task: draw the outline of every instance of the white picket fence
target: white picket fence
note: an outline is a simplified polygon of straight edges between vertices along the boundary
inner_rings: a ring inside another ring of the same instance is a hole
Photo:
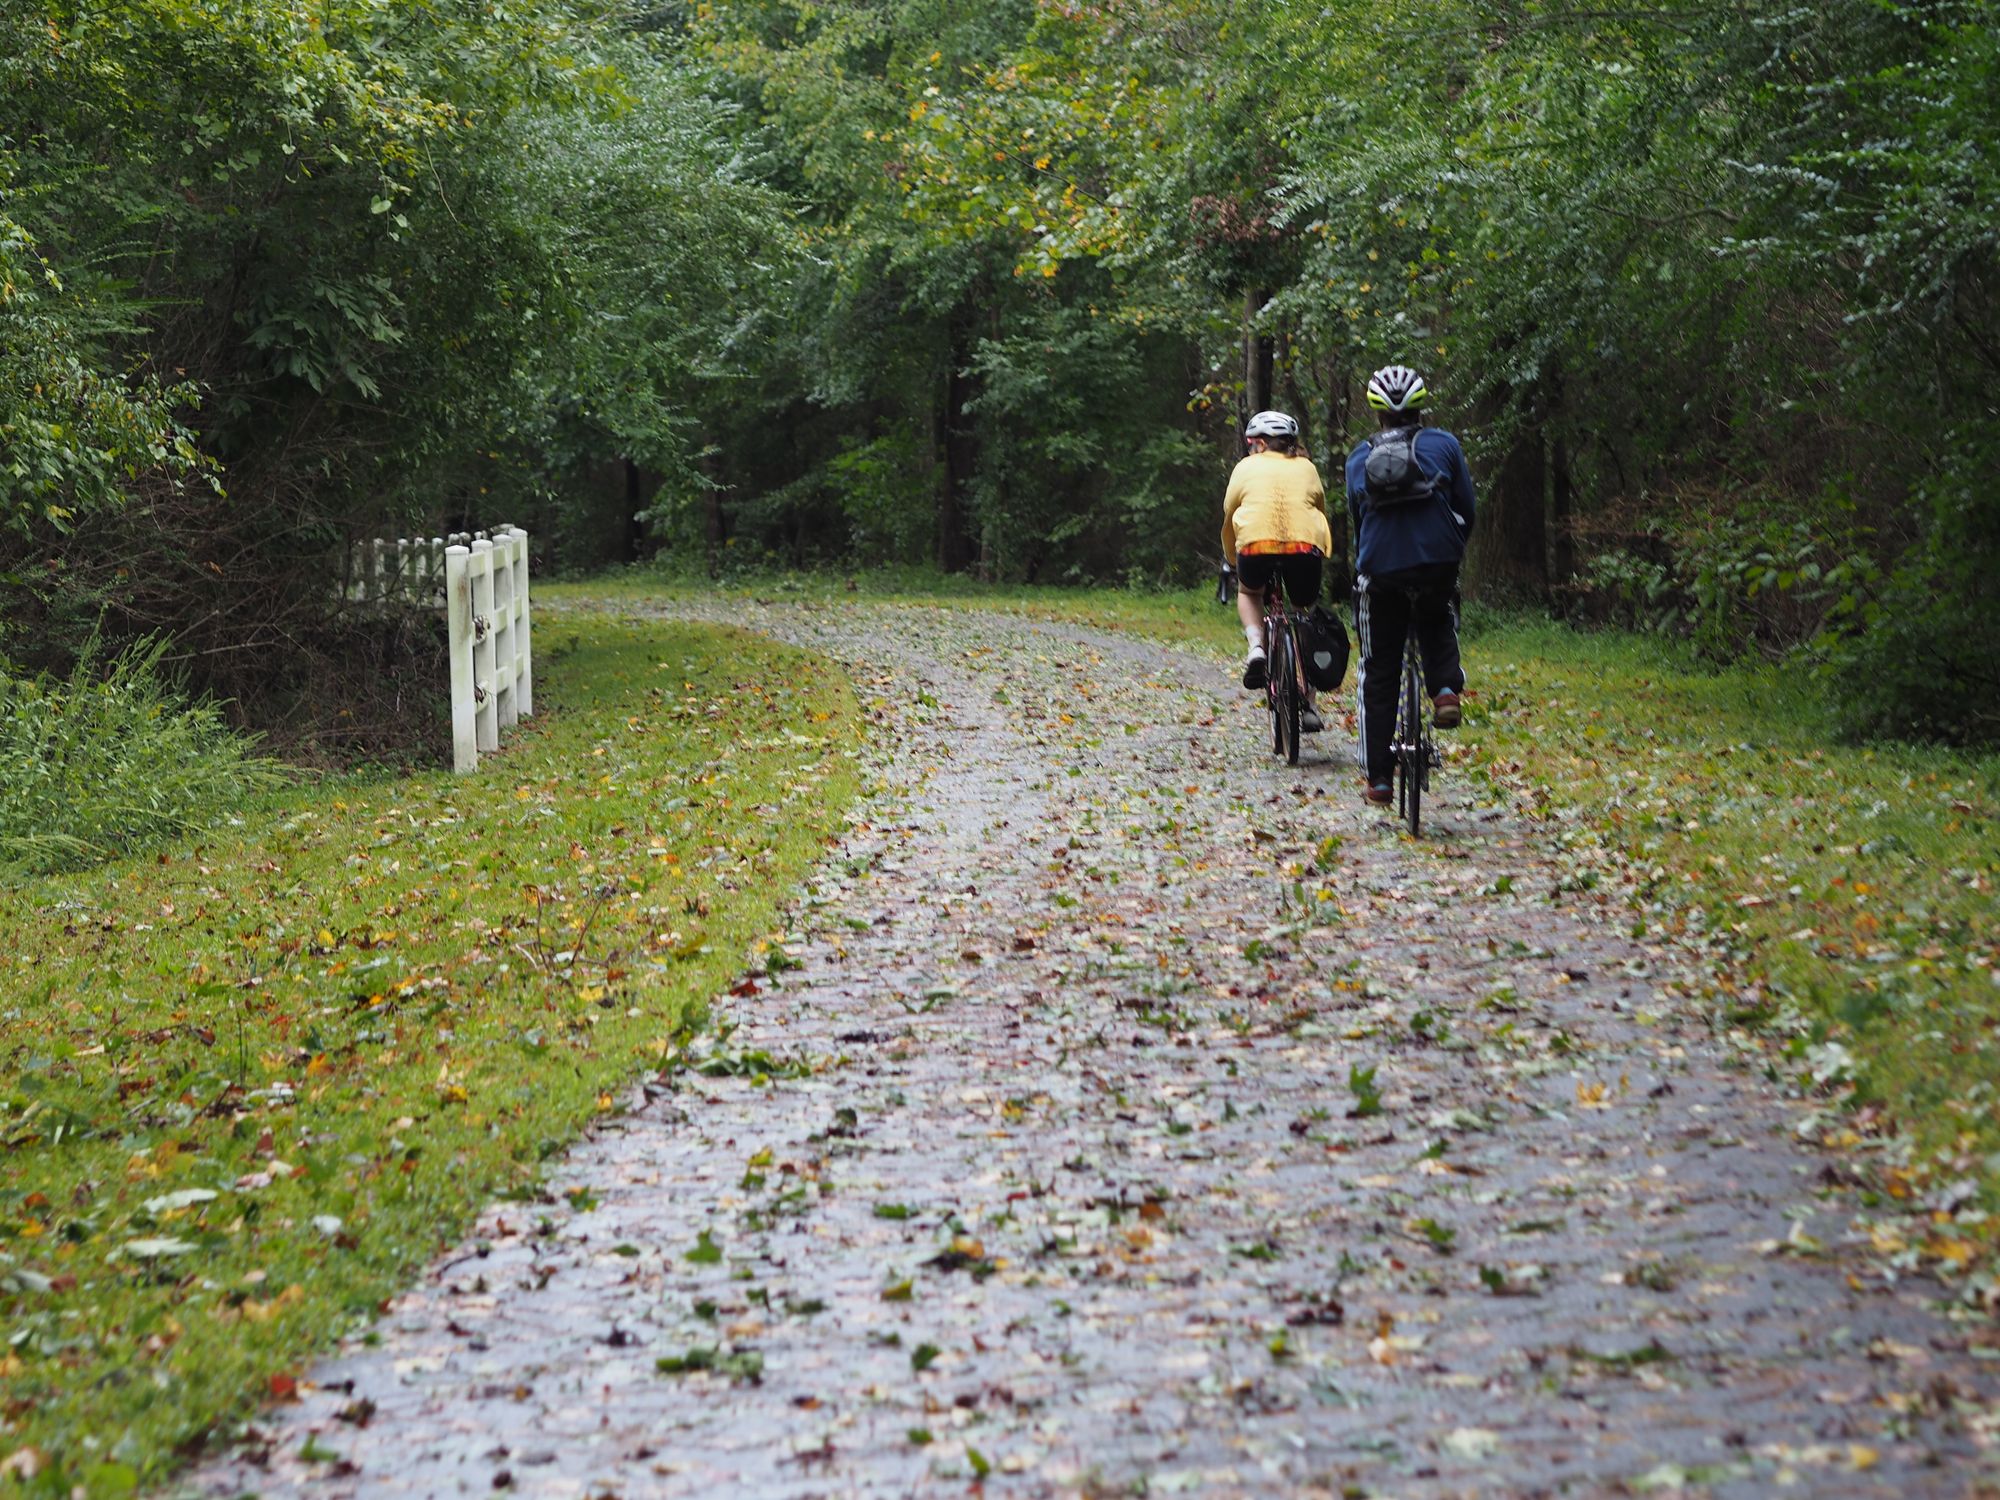
[[[351,604],[374,609],[443,609],[446,617],[450,671],[454,770],[463,773],[476,769],[478,753],[498,749],[499,731],[533,712],[532,628],[529,602],[528,533],[506,525],[491,532],[458,533],[446,538],[368,539],[355,544],[349,558],[346,596]]]

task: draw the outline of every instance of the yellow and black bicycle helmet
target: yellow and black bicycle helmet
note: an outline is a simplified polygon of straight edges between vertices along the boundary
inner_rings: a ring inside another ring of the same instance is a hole
[[[1429,395],[1421,375],[1406,366],[1390,365],[1376,371],[1369,379],[1366,392],[1369,405],[1376,410],[1397,413],[1420,411],[1426,403]]]

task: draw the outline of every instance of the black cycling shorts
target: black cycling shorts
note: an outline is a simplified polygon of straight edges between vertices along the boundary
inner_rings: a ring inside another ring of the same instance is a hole
[[[1318,601],[1322,589],[1324,556],[1316,553],[1297,553],[1238,554],[1237,565],[1239,587],[1259,592],[1268,587],[1274,576],[1282,582],[1286,598],[1295,608],[1308,609]]]

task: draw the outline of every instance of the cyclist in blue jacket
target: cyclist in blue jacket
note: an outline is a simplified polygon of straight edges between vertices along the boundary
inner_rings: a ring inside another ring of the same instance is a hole
[[[1405,366],[1391,365],[1375,372],[1367,384],[1367,399],[1379,418],[1375,439],[1362,441],[1346,463],[1346,493],[1357,546],[1355,568],[1361,746],[1369,803],[1388,804],[1393,798],[1390,745],[1394,730],[1399,672],[1408,631],[1416,629],[1436,726],[1449,729],[1459,724],[1465,680],[1458,643],[1458,574],[1475,517],[1475,492],[1463,450],[1451,432],[1421,425],[1429,394],[1420,375]],[[1379,446],[1383,451],[1371,480],[1369,459]]]

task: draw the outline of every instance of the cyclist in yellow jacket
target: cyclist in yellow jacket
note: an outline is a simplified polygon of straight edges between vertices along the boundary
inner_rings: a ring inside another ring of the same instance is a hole
[[[1267,678],[1262,616],[1264,591],[1277,582],[1295,610],[1309,610],[1320,596],[1324,562],[1332,546],[1321,477],[1302,445],[1296,420],[1282,412],[1262,411],[1251,418],[1244,431],[1248,453],[1234,468],[1224,498],[1221,538],[1225,559],[1237,568],[1238,608],[1249,648],[1241,680],[1249,690],[1263,687]],[[1317,733],[1323,726],[1309,689],[1300,728]]]

